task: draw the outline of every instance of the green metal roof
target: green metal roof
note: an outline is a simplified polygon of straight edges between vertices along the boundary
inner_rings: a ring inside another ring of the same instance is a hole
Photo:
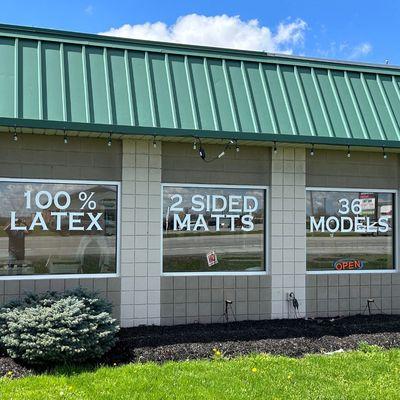
[[[327,61],[247,51],[241,51],[106,37],[102,36],[5,25],[0,25],[0,125],[11,126],[183,137],[192,136],[248,140],[400,147],[400,69],[395,67]]]

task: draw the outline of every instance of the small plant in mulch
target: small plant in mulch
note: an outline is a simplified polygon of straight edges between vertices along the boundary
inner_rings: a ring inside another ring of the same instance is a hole
[[[377,345],[372,345],[365,341],[361,341],[358,345],[358,350],[363,352],[364,353],[375,353],[381,351],[382,351],[382,347]]]
[[[212,359],[216,361],[223,359],[223,357],[224,357],[222,352],[216,348],[213,348],[213,354]]]

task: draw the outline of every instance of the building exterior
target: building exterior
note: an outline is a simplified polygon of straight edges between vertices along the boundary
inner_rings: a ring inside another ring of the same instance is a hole
[[[400,274],[398,270],[398,207],[400,128],[400,68],[309,59],[263,53],[132,40],[14,26],[0,25],[0,300],[2,304],[27,292],[62,291],[79,286],[96,290],[111,301],[122,326],[221,322],[228,320],[337,316],[363,313],[369,305],[371,312],[400,313]]]

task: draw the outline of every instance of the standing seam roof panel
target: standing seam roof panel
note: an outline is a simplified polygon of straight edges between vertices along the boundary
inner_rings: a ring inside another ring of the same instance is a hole
[[[152,126],[152,117],[149,90],[148,76],[146,71],[145,54],[140,52],[128,52],[128,56],[132,88],[132,93],[133,97],[132,102],[134,106],[134,113],[136,117],[135,125],[142,126]]]
[[[268,104],[269,98],[268,88],[264,88],[263,77],[263,72],[260,68],[261,64],[244,63],[244,67],[248,77],[250,97],[254,106],[254,111],[259,131],[266,132],[276,133],[277,129],[273,121],[274,116],[272,114]]]
[[[6,117],[14,117],[14,107],[15,95],[14,91],[15,83],[15,40],[8,38],[0,38],[0,111],[0,115]]]
[[[115,124],[129,125],[131,124],[130,95],[128,90],[129,86],[127,81],[127,77],[124,52],[121,50],[110,50],[108,53],[108,57],[107,61],[108,67],[110,87],[110,96],[112,119]]]
[[[244,64],[239,62],[229,61],[227,64],[234,102],[235,110],[238,122],[238,129],[243,132],[259,132],[258,123],[255,114],[252,95],[250,92],[248,74]]]
[[[171,85],[173,93],[175,108],[177,123],[177,128],[196,129],[193,112],[191,96],[189,85],[192,84],[186,76],[186,71],[185,58],[181,56],[169,56],[171,80]],[[183,75],[187,79],[182,79]]]
[[[298,72],[299,78],[302,84],[305,98],[312,122],[314,126],[315,136],[325,136],[329,137],[330,135],[328,124],[330,124],[330,121],[327,121],[325,117],[324,112],[326,113],[324,100],[320,93],[320,88],[317,86],[319,82],[314,82],[313,74],[310,69],[302,68],[298,68]]]
[[[376,143],[400,146],[400,71],[394,68],[316,61],[256,53],[127,40],[0,25],[0,119],[5,124],[30,124],[39,126],[43,122],[47,126],[69,128],[77,126],[84,130],[119,131],[140,133],[181,135],[261,139],[333,143]]]
[[[41,50],[42,52],[42,71],[43,77],[42,81],[43,109],[43,119],[55,120],[63,118],[63,101],[62,82],[60,62],[60,47],[58,44],[50,43],[43,43]]]
[[[335,137],[348,138],[350,135],[346,118],[343,111],[343,106],[340,98],[338,94],[337,88],[328,70],[316,69],[314,71],[316,83],[315,88],[319,87],[321,92],[321,96],[326,106],[327,113],[329,117],[329,121],[332,127],[332,131]]]

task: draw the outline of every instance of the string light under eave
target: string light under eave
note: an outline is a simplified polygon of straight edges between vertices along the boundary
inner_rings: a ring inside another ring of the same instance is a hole
[[[207,158],[205,149],[199,137],[195,137],[193,143],[193,150],[197,150],[198,147],[198,153],[201,159],[206,162],[209,163],[222,158],[226,153],[226,151],[230,149],[234,146],[235,150],[238,154],[240,151],[240,147],[237,139],[232,139],[227,142],[221,152],[216,156],[214,158],[208,159]]]

